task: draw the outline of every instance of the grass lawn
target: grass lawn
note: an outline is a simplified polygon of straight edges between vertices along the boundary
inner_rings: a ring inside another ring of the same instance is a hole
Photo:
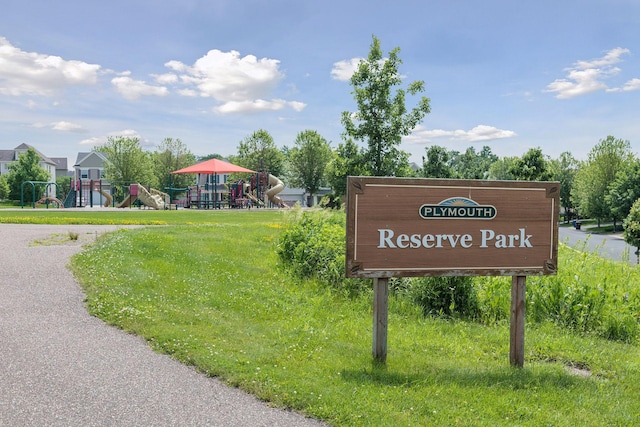
[[[575,335],[549,324],[527,326],[524,369],[509,367],[509,325],[484,326],[470,322],[423,318],[419,309],[396,297],[390,297],[388,355],[386,367],[373,365],[371,353],[371,295],[350,299],[318,282],[296,280],[280,268],[274,249],[284,218],[280,211],[208,211],[54,212],[0,211],[0,222],[27,221],[127,221],[144,224],[156,222],[172,226],[129,229],[107,234],[74,258],[71,267],[87,293],[87,304],[91,313],[118,327],[144,337],[152,347],[277,405],[294,409],[337,426],[633,426],[640,420],[640,356],[637,346]]]

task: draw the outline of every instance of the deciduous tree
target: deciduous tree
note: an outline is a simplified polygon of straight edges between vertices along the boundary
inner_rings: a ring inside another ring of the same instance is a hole
[[[614,220],[618,220],[623,219],[628,216],[634,203],[640,198],[640,160],[635,159],[624,166],[616,173],[614,181],[609,185],[608,192],[605,199],[610,206],[611,214]]]
[[[231,158],[232,162],[249,169],[262,172],[268,172],[275,176],[279,176],[283,175],[284,169],[284,155],[282,151],[277,148],[271,135],[266,130],[260,129],[240,142],[238,146],[238,155]]]
[[[433,178],[451,178],[454,176],[454,172],[449,165],[450,156],[448,151],[443,146],[433,145],[426,149],[426,157],[423,155],[422,162],[422,168],[420,172],[421,176]]]
[[[48,182],[50,179],[48,172],[39,165],[41,160],[35,149],[31,148],[19,155],[18,160],[9,165],[10,172],[7,179],[10,189],[9,198],[13,200],[20,200],[21,194],[22,184],[27,181],[35,181]],[[36,200],[32,200],[32,192],[27,190],[26,186],[24,193],[24,202],[34,202],[43,195],[44,187],[38,186],[36,189]]]
[[[629,214],[623,222],[623,226],[624,230],[623,235],[626,242],[630,245],[636,248],[637,263],[640,263],[640,199],[635,201],[630,210]]]
[[[317,132],[313,130],[305,130],[297,135],[294,147],[288,151],[288,156],[290,179],[290,185],[304,188],[308,194],[313,195],[317,193],[321,185],[326,182],[326,169],[328,164],[332,158],[332,151],[328,142]]]
[[[152,162],[150,153],[143,150],[138,138],[118,136],[119,137],[109,137],[106,143],[102,146],[96,148],[96,150],[104,153],[107,159],[105,166],[105,178],[113,183],[120,184],[125,184],[138,183],[149,186],[157,187],[157,182],[154,175]]]
[[[609,136],[592,148],[585,163],[576,174],[572,195],[573,200],[580,210],[581,214],[597,219],[599,226],[602,219],[611,218],[611,207],[607,201],[606,197],[609,191],[609,187],[614,180],[617,172],[633,159],[629,142]]]
[[[393,93],[394,88],[401,85],[402,81],[399,66],[402,62],[399,56],[400,49],[396,48],[391,51],[388,58],[383,58],[379,40],[374,36],[367,59],[360,62],[356,71],[350,79],[357,108],[356,112],[342,112],[342,123],[345,129],[343,138],[366,143],[362,158],[367,175],[380,176],[395,176],[407,172],[408,154],[403,156],[398,147],[403,136],[409,135],[412,131],[430,111],[430,100],[423,96],[419,98],[416,106],[409,111],[405,105],[407,94],[414,96],[425,91],[424,81],[415,81],[408,84],[407,89],[399,88]]]
[[[518,157],[516,156],[512,156],[510,157],[506,157],[500,158],[495,161],[490,165],[488,173],[488,179],[497,180],[515,180],[515,176],[511,172],[513,164],[517,161]]]
[[[327,177],[330,185],[334,192],[339,196],[344,196],[346,193],[346,180],[347,176],[353,176],[370,175],[364,170],[363,155],[361,149],[352,140],[348,139],[343,143],[339,144],[332,159],[327,166]]]
[[[560,182],[560,203],[564,210],[566,220],[569,221],[573,215],[574,205],[571,193],[574,184],[575,176],[580,166],[580,162],[574,158],[570,152],[562,152],[558,159],[554,159],[548,162],[552,175],[552,179]]]
[[[516,180],[537,181],[549,181],[551,178],[551,173],[548,166],[547,161],[540,148],[538,147],[529,150],[520,158],[515,161],[511,168],[510,173],[514,176]]]
[[[196,158],[179,138],[175,139],[169,137],[164,139],[153,154],[153,159],[154,173],[161,189],[169,187],[176,188],[183,188],[192,184],[194,179],[193,175],[183,174],[172,174],[173,171],[195,164]]]
[[[463,154],[453,151],[450,156],[451,158],[450,163],[453,169],[456,171],[457,177],[464,179],[487,179],[489,175],[489,171],[491,164],[498,160],[498,156],[492,153],[491,149],[487,146],[483,146],[482,150],[478,153],[473,147],[469,147]]]

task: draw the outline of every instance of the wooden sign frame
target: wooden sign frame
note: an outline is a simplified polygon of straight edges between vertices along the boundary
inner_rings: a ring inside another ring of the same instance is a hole
[[[372,353],[375,360],[382,363],[386,362],[387,346],[388,299],[388,279],[392,277],[415,276],[512,276],[510,327],[510,361],[512,366],[524,367],[524,340],[526,275],[552,275],[557,273],[559,200],[560,184],[555,182],[464,180],[417,178],[347,177],[347,208],[346,277],[374,278],[373,325]]]
[[[415,178],[347,177],[347,227],[346,276],[376,278],[414,276],[506,276],[555,274],[557,270],[559,186],[557,182],[454,180]]]

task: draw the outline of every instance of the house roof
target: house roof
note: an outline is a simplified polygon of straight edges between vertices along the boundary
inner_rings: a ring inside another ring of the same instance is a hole
[[[43,162],[54,165],[56,164],[52,159],[46,156],[34,147],[25,143],[19,144],[19,146],[12,150],[0,150],[0,161],[5,162],[12,162],[18,159],[17,151],[25,151],[29,149],[33,149],[37,154]]]
[[[24,143],[13,149],[15,150],[13,151],[20,151],[25,150],[32,149],[36,152],[43,162],[55,165],[55,162],[50,158],[46,156],[34,147],[28,144]],[[15,156],[16,161],[18,156]]]
[[[60,157],[53,158],[52,156],[51,160],[56,164],[56,170],[68,170],[68,159],[66,158],[58,158]]]
[[[77,156],[76,163],[75,161],[74,167],[78,167],[82,166],[84,162],[93,157],[93,158],[97,157],[100,161],[102,163],[106,162],[107,160],[106,156],[102,152],[98,151],[93,151],[91,152],[79,152]],[[95,165],[90,165],[93,166]]]
[[[15,160],[15,150],[0,150],[0,162],[11,162]]]

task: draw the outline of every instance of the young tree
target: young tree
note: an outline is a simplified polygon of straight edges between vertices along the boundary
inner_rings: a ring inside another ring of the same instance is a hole
[[[450,159],[448,151],[443,146],[433,145],[426,149],[426,156],[422,157],[423,164],[420,173],[422,177],[441,178],[451,178],[455,175],[448,163]]]
[[[345,129],[343,138],[366,142],[367,147],[363,154],[364,167],[370,176],[397,176],[400,171],[406,171],[408,155],[402,156],[398,146],[403,136],[409,135],[412,131],[430,111],[430,100],[424,96],[420,98],[417,106],[409,111],[405,104],[406,94],[416,95],[424,91],[424,81],[415,81],[409,84],[406,90],[399,88],[394,95],[391,91],[402,83],[398,68],[402,62],[398,55],[400,50],[396,48],[389,52],[389,58],[383,58],[379,40],[374,36],[367,59],[360,62],[357,70],[350,79],[357,108],[356,112],[342,112],[342,123]]]
[[[193,175],[183,174],[174,175],[172,172],[191,165],[196,162],[195,156],[191,153],[183,142],[179,139],[174,139],[169,137],[164,139],[153,154],[153,159],[154,173],[157,181],[161,189],[169,187],[176,188],[183,188],[193,183],[194,178]]]
[[[10,189],[9,198],[13,200],[20,200],[21,196],[22,184],[27,181],[38,181],[47,182],[50,178],[46,170],[39,165],[41,160],[35,149],[29,148],[26,152],[22,153],[17,160],[9,165],[10,174],[9,172],[7,179]],[[44,190],[42,186],[36,187],[36,200],[31,200],[32,196],[32,192],[27,190],[26,186],[24,190],[24,202],[34,202],[40,198]]]
[[[573,201],[579,207],[581,214],[597,219],[599,227],[602,219],[611,218],[611,207],[606,200],[610,185],[614,181],[617,171],[621,169],[633,159],[629,141],[616,139],[611,135],[593,147],[584,166],[578,170],[574,182],[572,194]],[[613,218],[615,227],[616,218]]]
[[[267,172],[275,176],[281,176],[284,172],[284,155],[282,151],[277,148],[272,137],[266,130],[260,129],[239,143],[238,148],[238,155],[232,158],[232,162],[249,169],[256,171]]]
[[[151,186],[157,186],[150,154],[142,149],[138,138],[133,137],[109,137],[106,143],[102,146],[96,148],[96,150],[104,153],[107,159],[105,166],[105,178],[113,183],[129,184],[134,183]]]
[[[298,134],[293,148],[288,151],[288,160],[290,168],[290,185],[304,188],[307,193],[311,195],[317,193],[320,187],[326,180],[326,169],[328,164],[332,158],[332,151],[329,144],[318,132],[311,130],[306,130]]]

